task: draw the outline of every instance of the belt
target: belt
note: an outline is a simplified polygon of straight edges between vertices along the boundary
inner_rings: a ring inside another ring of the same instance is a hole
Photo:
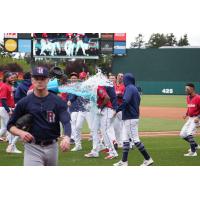
[[[34,143],[34,144],[39,145],[43,147],[43,146],[47,146],[53,144],[57,142],[57,139],[53,139],[55,140],[36,140]]]

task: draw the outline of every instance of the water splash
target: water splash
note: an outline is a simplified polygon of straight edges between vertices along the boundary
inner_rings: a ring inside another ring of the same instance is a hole
[[[73,84],[61,86],[58,87],[59,92],[66,93],[70,93],[79,96],[83,97],[84,99],[88,99],[91,101],[96,103],[97,101],[97,90],[98,86],[106,86],[113,87],[113,83],[107,79],[107,77],[100,71],[102,70],[98,70],[97,74],[88,78],[87,80]]]

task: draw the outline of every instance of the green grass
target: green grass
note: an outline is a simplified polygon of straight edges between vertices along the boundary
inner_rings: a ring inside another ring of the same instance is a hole
[[[181,130],[181,129],[185,122],[184,120],[169,119],[151,118],[142,118],[140,121],[139,127],[139,131],[147,131],[151,132],[162,131],[177,131]]]
[[[196,165],[200,166],[200,158],[199,160],[200,151],[198,157],[187,158],[182,155],[187,151],[188,147],[187,143],[178,137],[143,137],[142,140],[152,156],[155,161],[155,165],[164,166],[164,165],[169,166],[180,166],[184,165],[189,166]],[[84,158],[84,154],[90,151],[91,147],[91,143],[87,141],[83,141],[83,150],[79,152],[70,152],[64,153],[60,152],[59,165],[86,166],[110,166],[118,160],[104,160],[105,155],[101,154],[99,158],[93,159],[88,159]],[[184,123],[184,120],[167,119],[147,118],[143,118],[140,120],[139,131],[169,131],[180,130]],[[172,107],[185,107],[185,96],[144,95],[142,97],[142,106]],[[22,165],[23,161],[23,155],[16,155],[4,153],[7,145],[6,143],[0,143],[0,165],[5,166],[17,166]],[[135,150],[130,152],[129,159],[129,165],[140,165],[143,159],[139,152]],[[83,132],[89,133],[88,127],[86,123],[84,123]],[[23,146],[22,143],[18,143],[19,149],[23,150]],[[120,159],[122,151],[120,149],[119,154],[119,159]],[[200,142],[200,137],[198,137],[198,142]]]
[[[147,131],[151,132],[164,131],[177,131],[181,130],[181,129],[185,122],[184,120],[169,119],[151,118],[141,118],[139,125],[139,131],[145,132]],[[83,126],[82,132],[85,133],[89,133],[89,129],[87,123],[85,122]]]
[[[142,137],[141,138],[150,154],[155,162],[154,166],[200,166],[200,154],[196,157],[184,157],[183,154],[186,153],[189,146],[186,142],[178,137],[174,136],[174,137]],[[99,158],[90,159],[84,158],[84,154],[91,150],[91,142],[84,140],[83,143],[83,150],[79,152],[68,152],[64,153],[60,152],[59,157],[59,165],[62,166],[111,166],[120,159],[122,154],[122,150],[119,150],[119,158],[112,160],[104,160],[105,154],[101,153]],[[0,143],[0,166],[19,166],[23,165],[23,155],[19,155],[9,154],[5,153],[7,143]],[[129,154],[129,165],[137,166],[141,164],[143,160],[143,158],[140,153],[136,150],[131,150]],[[23,151],[23,147],[22,143],[18,143],[18,148]],[[195,139],[200,143],[200,138],[199,136]]]
[[[183,95],[142,95],[141,98],[141,106],[149,106],[162,107],[176,107],[185,108],[186,106],[186,97]]]

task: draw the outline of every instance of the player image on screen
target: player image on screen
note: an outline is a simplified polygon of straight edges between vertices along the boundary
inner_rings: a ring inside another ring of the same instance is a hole
[[[65,51],[67,56],[73,56],[74,47],[73,38],[73,33],[66,33],[66,37],[67,37],[64,47]]]
[[[86,57],[85,49],[83,41],[84,34],[82,33],[77,33],[76,38],[76,49],[75,54],[76,56],[78,52],[80,48],[81,48],[83,55],[85,55]]]
[[[93,56],[98,56],[99,52],[99,34],[97,33],[35,33],[33,37],[33,55],[36,56],[52,56],[50,57],[59,56],[73,57],[80,56],[88,57]]]

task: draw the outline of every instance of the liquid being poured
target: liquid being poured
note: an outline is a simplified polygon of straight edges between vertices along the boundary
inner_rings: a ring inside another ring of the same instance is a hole
[[[108,86],[112,87],[113,85],[113,83],[106,78],[101,71],[102,70],[98,70],[97,74],[82,82],[80,82],[73,84],[61,86],[58,87],[59,92],[64,93],[69,93],[85,98],[83,99],[87,99],[95,103],[97,102],[97,90],[98,86]]]

